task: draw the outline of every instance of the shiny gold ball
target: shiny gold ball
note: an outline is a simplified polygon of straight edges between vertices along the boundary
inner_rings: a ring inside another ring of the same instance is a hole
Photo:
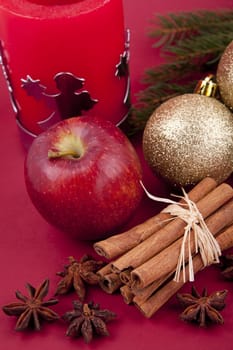
[[[217,72],[216,76],[217,82],[222,100],[227,106],[233,110],[233,40],[227,47],[223,53],[219,63],[218,65]]]
[[[145,158],[152,170],[169,182],[174,185],[184,186],[197,183],[206,176],[211,176],[219,183],[229,177],[233,170],[233,115],[228,108],[214,98],[196,94],[186,94],[170,99],[158,107],[151,116],[146,124],[143,135],[143,150]]]

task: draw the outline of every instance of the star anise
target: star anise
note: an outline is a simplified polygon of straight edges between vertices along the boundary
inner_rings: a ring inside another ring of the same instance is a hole
[[[218,291],[208,295],[205,287],[202,293],[200,295],[194,286],[192,288],[191,294],[186,293],[182,294],[177,293],[177,297],[181,305],[185,307],[185,309],[180,316],[182,320],[187,321],[192,321],[198,323],[201,327],[205,326],[209,323],[223,324],[224,322],[222,315],[218,312],[225,307],[225,299],[227,294],[227,290]]]
[[[85,255],[78,262],[73,256],[69,257],[69,264],[64,267],[64,271],[56,273],[62,277],[63,277],[58,284],[55,294],[56,295],[66,294],[68,292],[72,289],[74,289],[82,302],[85,298],[86,294],[86,284],[94,285],[99,283],[99,278],[96,273],[100,268],[104,266],[105,263],[102,261],[98,261],[94,260],[91,256]]]
[[[4,306],[2,308],[5,313],[10,316],[17,316],[19,317],[17,321],[15,329],[18,331],[22,331],[32,326],[36,330],[40,330],[40,320],[52,321],[58,319],[59,315],[49,308],[47,307],[58,303],[58,299],[50,299],[46,301],[43,301],[44,297],[48,294],[49,286],[49,280],[47,279],[42,282],[42,283],[36,290],[31,284],[27,283],[26,287],[28,291],[29,297],[23,295],[20,291],[16,291],[16,296],[21,302],[14,302]]]
[[[223,272],[221,272],[225,279],[233,281],[233,254],[228,254],[226,255],[222,255],[220,258],[220,267],[222,271]]]
[[[108,321],[113,320],[116,316],[116,314],[106,309],[100,310],[99,305],[92,302],[82,304],[82,303],[78,301],[74,301],[73,304],[74,310],[67,312],[62,316],[65,321],[70,323],[66,333],[66,335],[72,337],[76,337],[83,336],[85,342],[88,343],[92,340],[94,335],[104,336],[108,336],[109,334],[106,324]]]

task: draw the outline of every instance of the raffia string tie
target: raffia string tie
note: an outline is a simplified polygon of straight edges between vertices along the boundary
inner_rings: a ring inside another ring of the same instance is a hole
[[[174,280],[176,282],[180,281],[181,270],[183,273],[183,283],[186,279],[185,275],[186,255],[186,248],[187,246],[188,254],[189,281],[194,281],[194,272],[192,259],[191,238],[193,234],[195,249],[195,254],[200,253],[200,254],[204,267],[214,263],[219,263],[219,257],[221,254],[221,250],[217,241],[209,230],[201,214],[196,205],[188,196],[184,189],[182,187],[183,196],[175,196],[184,200],[184,203],[179,203],[169,199],[155,196],[148,192],[142,182],[140,182],[147,196],[151,199],[155,201],[170,204],[161,212],[168,213],[172,216],[171,220],[178,218],[182,219],[187,224],[184,229],[184,233],[181,245],[180,252],[175,273]]]

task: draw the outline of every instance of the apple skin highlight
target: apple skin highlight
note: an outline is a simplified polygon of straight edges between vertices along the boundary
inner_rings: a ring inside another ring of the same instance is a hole
[[[111,122],[94,117],[74,117],[60,122],[39,135],[33,142],[27,154],[25,161],[25,182],[27,191],[32,202],[41,215],[52,225],[65,232],[83,240],[95,240],[109,236],[127,222],[138,206],[143,196],[143,190],[140,183],[142,176],[142,171],[140,162],[136,152],[131,143],[122,131]]]

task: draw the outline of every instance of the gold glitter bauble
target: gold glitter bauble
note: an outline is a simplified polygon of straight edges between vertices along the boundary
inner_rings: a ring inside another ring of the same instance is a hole
[[[222,101],[230,108],[233,109],[233,40],[227,47],[223,53],[219,63],[218,65],[216,77],[221,97]]]
[[[158,107],[151,116],[146,124],[143,136],[143,150],[145,158],[149,165],[156,174],[160,175],[174,185],[185,186],[191,184],[195,184],[205,177],[210,175],[220,183],[232,174],[233,166],[233,115],[228,108],[214,98],[204,96],[197,94],[185,94],[180,96],[170,99]]]

